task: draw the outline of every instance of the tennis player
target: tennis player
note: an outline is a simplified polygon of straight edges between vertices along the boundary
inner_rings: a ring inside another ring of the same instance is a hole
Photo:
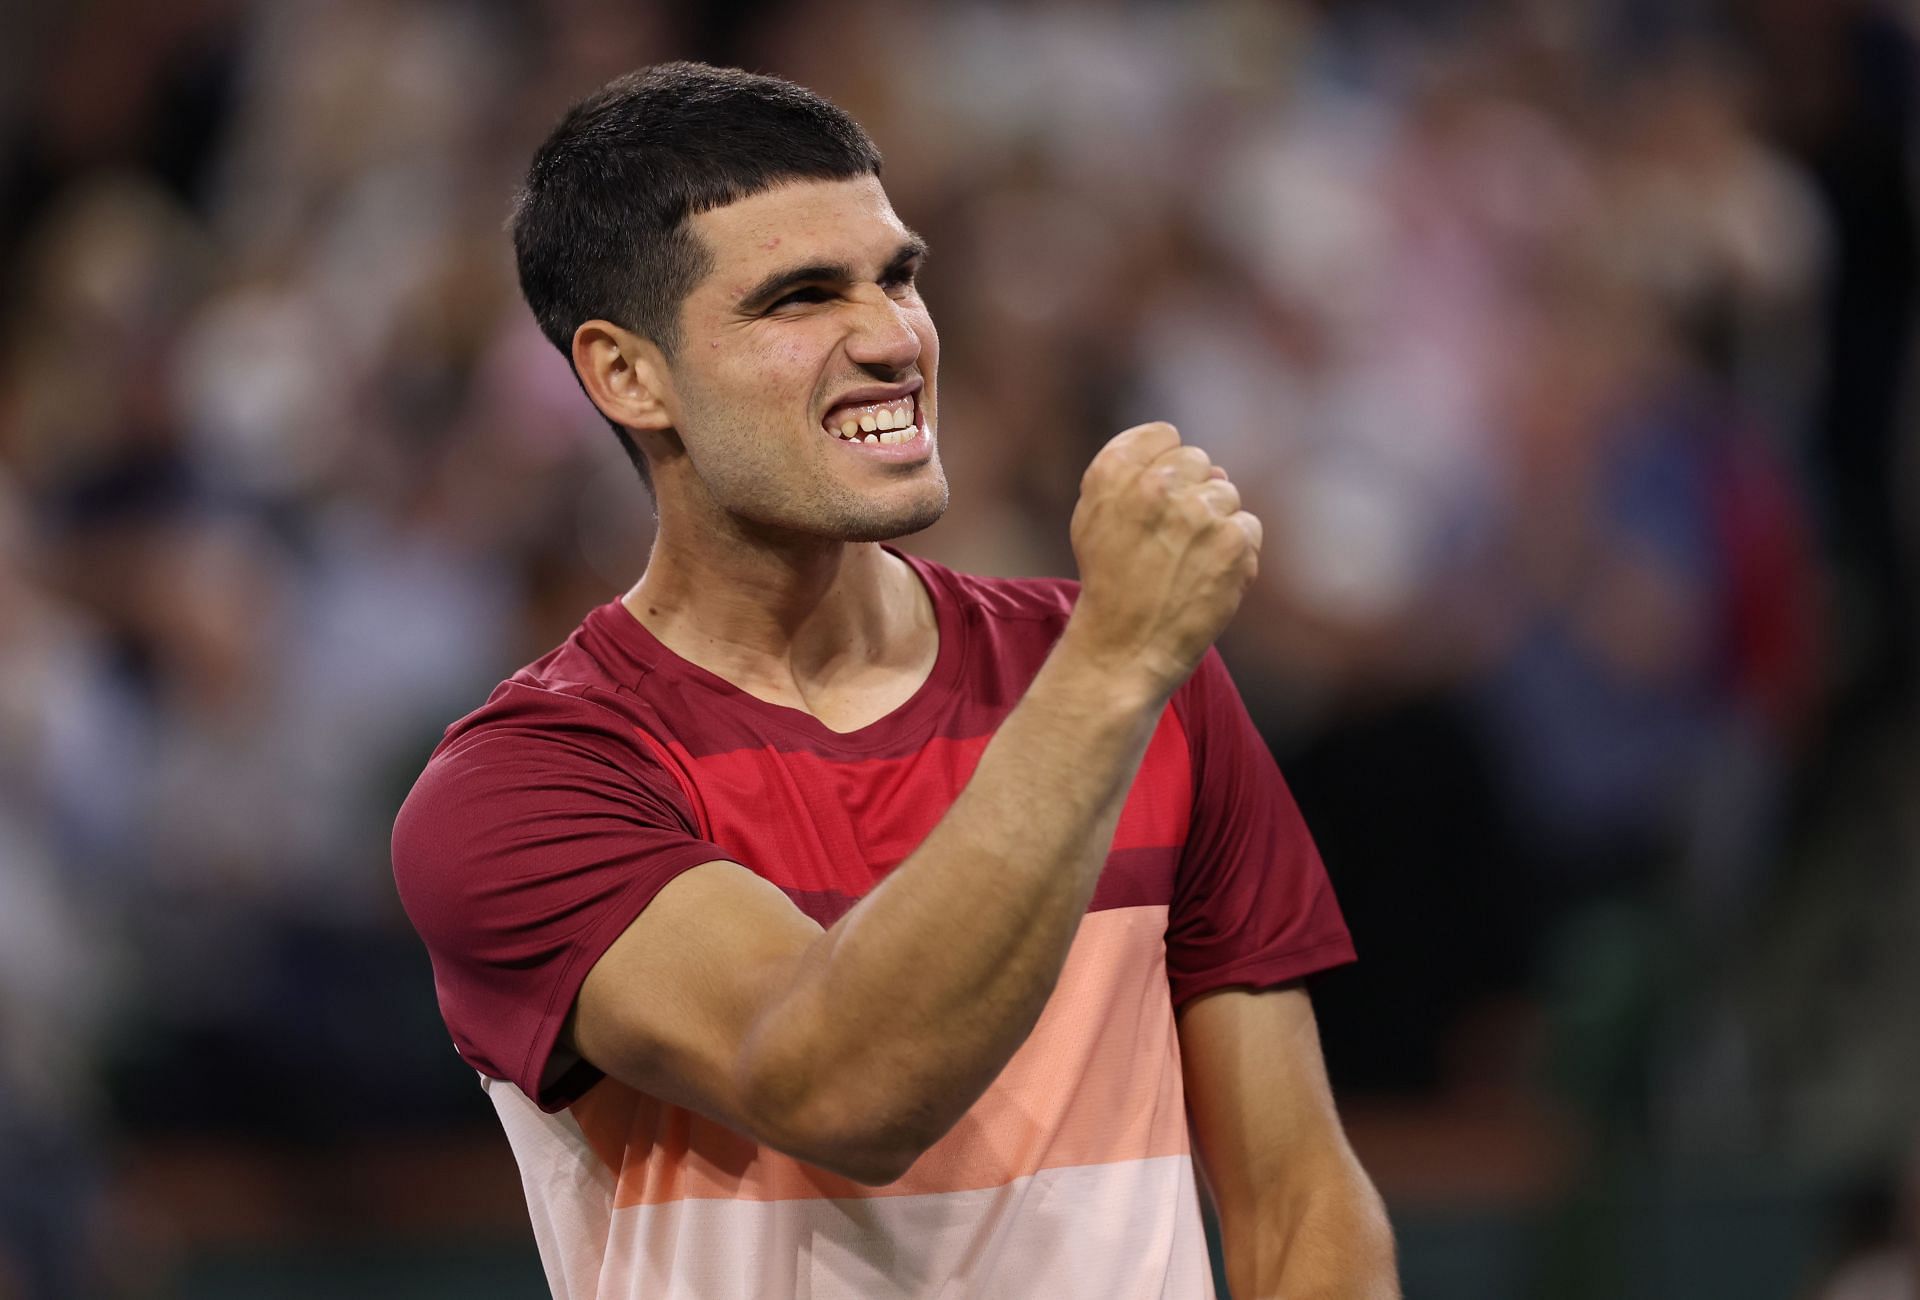
[[[1070,526],[1079,583],[968,577],[884,546],[939,519],[948,501],[938,438],[938,335],[916,284],[925,247],[889,206],[876,149],[856,122],[817,95],[776,79],[682,62],[623,77],[571,109],[535,155],[512,224],[521,282],[533,312],[654,491],[658,536],[640,580],[448,730],[400,813],[392,845],[400,896],[432,955],[440,1004],[460,1054],[481,1075],[518,1159],[544,1265],[555,1296],[791,1300],[914,1296],[1114,1299],[1212,1295],[1194,1158],[1219,1213],[1229,1280],[1238,1300],[1397,1296],[1387,1218],[1336,1119],[1303,976],[1352,959],[1350,939],[1307,830],[1212,645],[1255,575],[1261,530],[1224,472],[1165,423],[1120,432],[1090,463]]]

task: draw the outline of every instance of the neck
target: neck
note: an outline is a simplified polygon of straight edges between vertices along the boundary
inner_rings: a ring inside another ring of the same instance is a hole
[[[873,543],[849,543],[755,528],[736,519],[702,520],[697,527],[674,527],[674,516],[664,511],[647,569],[623,602],[633,616],[673,652],[752,693],[778,702],[803,701],[839,677],[880,668],[909,666],[929,658],[935,634],[930,602],[908,566]]]

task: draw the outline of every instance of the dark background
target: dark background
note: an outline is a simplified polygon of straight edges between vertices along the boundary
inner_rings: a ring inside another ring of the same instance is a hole
[[[1320,841],[1364,960],[1314,983],[1329,1062],[1354,1140],[1395,1212],[1410,1296],[1912,1300],[1920,903],[1913,568],[1916,46],[1904,9],[1858,0],[1456,4],[867,2],[257,3],[12,0],[0,48],[0,1297],[509,1296],[542,1290],[510,1153],[438,1021],[426,961],[395,903],[385,848],[393,811],[441,728],[638,575],[651,527],[645,494],[517,298],[502,221],[518,171],[565,104],[616,73],[667,57],[696,56],[789,75],[837,99],[877,137],[895,206],[935,247],[925,289],[944,336],[942,435],[956,504],[912,549],[983,573],[1071,573],[1065,526],[1086,459],[1126,423],[1168,417],[1229,468],[1269,527],[1261,582],[1226,639],[1227,656]]]

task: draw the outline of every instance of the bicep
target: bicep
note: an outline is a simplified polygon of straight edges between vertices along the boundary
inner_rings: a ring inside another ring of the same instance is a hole
[[[1330,1167],[1347,1165],[1352,1160],[1328,1084],[1311,1003],[1298,983],[1268,990],[1225,989],[1197,997],[1180,1009],[1178,1025],[1188,1108],[1205,1176],[1224,1221],[1252,1210],[1258,1203],[1319,1180]]]
[[[573,1050],[603,1073],[660,1099],[695,1110],[751,1135],[757,1128],[742,1088],[740,1064],[757,1021],[791,984],[806,954],[823,932],[776,887],[738,864],[717,860],[687,870],[667,884],[590,969],[577,997],[566,1030]]]

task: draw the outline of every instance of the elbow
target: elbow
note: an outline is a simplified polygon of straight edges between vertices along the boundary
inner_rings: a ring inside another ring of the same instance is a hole
[[[912,1145],[869,1144],[860,1146],[841,1145],[822,1149],[819,1158],[808,1161],[864,1186],[879,1187],[891,1184],[903,1178],[925,1149]]]
[[[792,1131],[796,1147],[789,1153],[866,1186],[883,1186],[899,1181],[945,1131],[895,1117],[886,1107],[863,1108],[856,1102],[846,1106],[824,1105],[813,1111],[796,1116]]]
[[[884,1186],[900,1180],[936,1140],[904,1124],[840,1121],[825,1116],[795,1116],[770,1136],[772,1145],[800,1159],[865,1186]]]
[[[804,1072],[791,1071],[749,1083],[744,1091],[757,1139],[798,1159],[866,1186],[883,1186],[898,1181],[951,1125],[934,1122],[916,1100],[884,1095],[879,1090],[844,1077],[808,1080]]]

